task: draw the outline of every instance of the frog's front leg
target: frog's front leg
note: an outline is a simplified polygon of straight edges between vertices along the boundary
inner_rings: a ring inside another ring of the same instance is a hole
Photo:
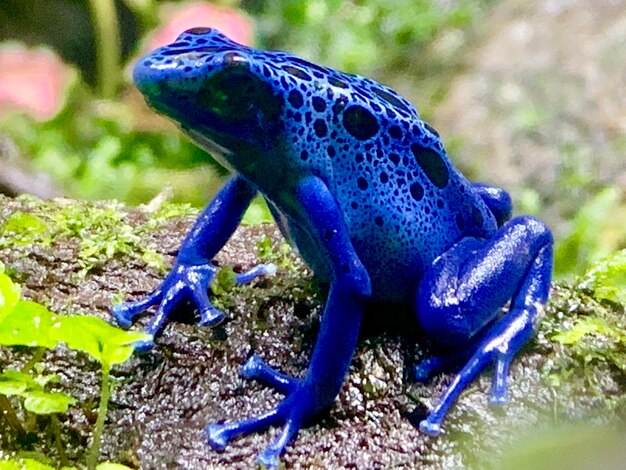
[[[315,177],[307,177],[296,188],[297,203],[303,215],[303,224],[319,248],[320,253],[327,261],[331,274],[331,286],[311,360],[305,376],[301,381],[280,374],[255,358],[247,375],[268,381],[276,388],[287,394],[286,398],[275,408],[255,418],[233,423],[211,424],[206,428],[210,445],[219,450],[223,449],[229,440],[237,435],[260,431],[270,426],[284,423],[283,432],[258,458],[264,466],[278,466],[278,458],[286,446],[296,435],[303,423],[332,404],[342,385],[355,349],[365,302],[371,293],[369,276],[354,250],[341,212],[333,196],[323,182]]]
[[[201,325],[213,325],[222,320],[223,314],[212,306],[207,293],[209,284],[218,270],[211,260],[231,236],[239,223],[245,210],[256,193],[256,189],[242,177],[234,176],[225,185],[199,217],[181,245],[175,265],[161,285],[142,300],[115,305],[111,310],[119,325],[127,327],[131,325],[135,316],[153,305],[158,305],[156,312],[146,329],[147,333],[154,335],[162,328],[169,314],[182,300],[191,299],[199,309]],[[238,282],[247,282],[252,278],[261,274],[271,273],[274,268],[270,265],[259,265],[249,272],[238,276]],[[151,341],[139,345],[142,349],[152,346]]]
[[[444,415],[457,397],[482,369],[492,362],[495,366],[491,403],[503,403],[506,399],[506,389],[509,364],[515,354],[529,339],[538,323],[549,293],[552,267],[552,235],[545,225],[535,218],[526,216],[513,218],[486,240],[471,238],[463,239],[436,260],[421,280],[417,298],[417,314],[422,328],[435,341],[452,351],[451,357],[432,357],[416,367],[416,375],[421,378],[464,357],[467,361],[427,419],[420,423],[420,429],[431,434],[439,433]],[[508,312],[499,317],[501,309],[510,298],[511,302]]]

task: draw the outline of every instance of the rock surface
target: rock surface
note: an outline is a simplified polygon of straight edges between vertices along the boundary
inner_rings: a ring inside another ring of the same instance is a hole
[[[492,468],[507,448],[523,436],[566,423],[587,422],[616,425],[625,419],[624,375],[600,365],[590,364],[586,374],[600,378],[592,387],[580,377],[559,384],[548,378],[556,362],[572,359],[550,338],[556,327],[596,308],[581,304],[585,298],[570,289],[556,286],[548,310],[548,320],[537,338],[517,359],[511,369],[510,403],[501,409],[487,406],[491,375],[487,371],[464,393],[445,421],[445,435],[434,438],[423,435],[414,426],[441,395],[452,376],[440,375],[427,384],[412,383],[409,371],[416,355],[423,355],[428,344],[404,318],[402,308],[387,306],[372,307],[347,380],[335,405],[314,424],[302,430],[296,442],[289,447],[282,460],[287,468],[421,468],[425,469]],[[107,420],[102,451],[105,459],[147,469],[255,468],[255,456],[271,441],[277,430],[239,438],[221,454],[208,448],[203,429],[209,421],[233,420],[260,413],[278,402],[280,396],[260,384],[245,381],[239,374],[239,367],[253,351],[286,373],[300,376],[305,371],[318,326],[324,289],[316,285],[293,252],[282,259],[286,265],[275,277],[260,280],[253,286],[237,287],[219,294],[216,302],[228,315],[228,321],[213,330],[177,321],[169,324],[151,352],[136,355],[113,371],[115,386]],[[80,238],[58,236],[49,244],[13,245],[5,232],[0,238],[0,258],[10,275],[24,286],[24,296],[43,303],[56,312],[93,315],[112,321],[107,309],[121,291],[125,298],[138,298],[155,287],[163,275],[130,254],[117,254],[81,274]],[[99,385],[98,367],[82,354],[58,348],[45,354],[45,370],[61,374],[60,388],[78,398],[80,404],[62,416],[63,438],[71,461],[82,462],[95,417]],[[91,211],[113,207],[121,211],[120,232],[126,223],[142,234],[137,246],[150,247],[170,260],[193,218],[188,216],[164,218],[150,230],[142,230],[155,215],[140,209],[125,209],[109,203],[81,204]],[[258,262],[256,243],[268,235],[277,247],[281,237],[272,225],[241,227],[217,258],[221,265],[243,270]],[[31,199],[0,199],[0,228],[14,213],[61,214],[78,203],[67,201],[38,202]],[[30,353],[0,348],[0,365],[5,368],[24,363]],[[38,434],[33,448],[54,459],[58,457],[45,431]],[[0,429],[0,443],[4,452],[21,449],[4,425]]]

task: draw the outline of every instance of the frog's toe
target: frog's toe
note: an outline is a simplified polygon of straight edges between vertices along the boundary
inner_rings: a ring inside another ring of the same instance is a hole
[[[237,284],[244,284],[249,282],[258,277],[263,276],[270,276],[275,274],[277,270],[277,266],[272,263],[267,264],[260,264],[245,272],[236,275],[235,280]]]
[[[440,434],[443,430],[441,423],[441,420],[436,419],[431,416],[423,420],[419,424],[419,430],[431,436],[436,436]]]
[[[509,365],[512,359],[511,355],[503,354],[497,358],[491,393],[490,402],[491,405],[500,406],[506,404],[508,401],[507,397],[508,379],[508,375]]]
[[[132,325],[134,317],[136,316],[150,307],[159,303],[162,298],[162,290],[159,288],[143,298],[137,301],[122,303],[111,307],[111,312],[120,327],[127,328]]]
[[[508,403],[508,398],[505,396],[494,395],[492,394],[489,401],[490,405],[495,406],[502,406]]]
[[[128,303],[124,303],[112,306],[110,310],[117,324],[121,327],[125,329],[132,327],[132,320],[135,315],[128,307]]]
[[[253,353],[246,361],[241,367],[240,370],[242,376],[248,379],[261,379],[265,374],[268,370],[275,371],[271,367],[261,359],[259,355]]]
[[[199,311],[200,317],[199,325],[212,327],[217,325],[223,321],[225,317],[223,313],[214,307],[209,299],[208,294],[206,289],[199,285],[193,285],[191,291],[192,300],[193,300]]]
[[[278,468],[280,463],[279,454],[272,451],[268,451],[267,448],[265,451],[258,455],[257,459],[260,465],[266,468]]]
[[[213,327],[219,325],[225,318],[225,314],[215,308],[211,304],[200,311],[200,317],[199,326],[203,326]]]
[[[289,442],[295,438],[300,428],[300,424],[298,420],[288,419],[281,433],[272,444],[265,449],[257,458],[260,464],[267,468],[277,468],[280,463],[280,456]]]
[[[282,413],[280,413],[276,407],[260,416],[240,421],[228,423],[211,423],[205,429],[209,445],[216,450],[224,450],[230,440],[235,437],[243,434],[247,434],[264,430],[282,418]]]
[[[219,451],[223,451],[227,446],[228,442],[231,437],[228,432],[228,425],[224,424],[212,423],[205,429],[209,445],[215,450]]]
[[[258,355],[254,354],[241,366],[241,373],[243,377],[260,381],[272,387],[280,393],[287,395],[291,393],[299,385],[300,380],[294,378],[279,372],[270,366],[265,362]]]

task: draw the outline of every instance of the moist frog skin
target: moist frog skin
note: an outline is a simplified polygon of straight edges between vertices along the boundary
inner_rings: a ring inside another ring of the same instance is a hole
[[[258,456],[261,464],[275,468],[284,449],[316,414],[332,405],[342,385],[354,352],[365,306],[370,301],[402,303],[412,307],[421,330],[446,353],[426,359],[415,367],[415,376],[421,381],[457,363],[459,371],[439,403],[419,425],[422,432],[439,434],[445,414],[462,390],[487,366],[494,365],[491,402],[505,403],[509,363],[533,334],[549,294],[552,266],[552,233],[541,221],[529,216],[511,217],[511,199],[503,189],[468,181],[451,163],[437,132],[421,119],[414,106],[394,91],[370,79],[319,66],[288,53],[258,50],[237,44],[214,29],[196,27],[181,34],[174,43],[158,49],[139,60],[134,71],[134,81],[150,106],[171,119],[195,142],[231,171],[231,176],[185,237],[171,272],[154,292],[142,299],[112,307],[119,325],[130,326],[135,316],[153,305],[157,307],[146,331],[155,335],[164,325],[170,312],[181,302],[192,300],[199,312],[201,325],[212,326],[225,316],[212,305],[206,290],[217,269],[211,261],[230,237],[255,194],[263,194],[282,233],[317,274],[330,285],[318,335],[308,367],[301,378],[290,377],[270,367],[255,354],[241,367],[244,376],[262,381],[286,396],[276,407],[238,422],[210,423],[206,429],[209,444],[220,451],[237,435],[264,431],[271,426],[282,426],[282,433]],[[261,265],[237,278],[240,283],[273,270],[273,266]]]

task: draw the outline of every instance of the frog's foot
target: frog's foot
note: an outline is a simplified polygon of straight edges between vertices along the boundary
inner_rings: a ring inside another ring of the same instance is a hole
[[[190,265],[177,263],[165,279],[160,287],[144,298],[134,302],[123,303],[112,307],[111,311],[119,325],[123,327],[129,327],[137,315],[153,306],[158,306],[154,315],[144,331],[153,336],[162,329],[166,322],[171,311],[184,300],[189,299],[195,304],[198,309],[200,317],[199,326],[215,326],[224,319],[224,314],[213,306],[208,296],[208,286],[218,270],[213,264]],[[259,276],[273,274],[276,269],[274,265],[259,265],[244,273],[237,275],[235,280],[239,284],[249,282]],[[152,341],[139,343],[135,346],[143,350],[151,347]]]
[[[122,326],[129,326],[137,315],[152,306],[158,305],[156,312],[145,330],[146,333],[153,335],[162,329],[171,311],[184,299],[190,298],[198,308],[200,315],[200,325],[210,326],[215,325],[223,319],[224,315],[211,304],[207,292],[208,286],[218,269],[213,264],[193,265],[186,265],[177,263],[159,288],[154,291],[145,298],[135,302],[124,303],[113,307],[112,312],[118,322]]]
[[[282,373],[276,370],[263,361],[259,356],[255,354],[248,359],[241,368],[241,373],[245,378],[257,380],[273,388],[280,393],[287,395],[293,392],[302,381]]]
[[[533,335],[535,319],[539,313],[520,309],[515,309],[510,311],[493,326],[467,363],[455,377],[445,393],[437,405],[425,420],[421,421],[419,427],[421,431],[431,435],[438,435],[442,430],[442,422],[446,413],[459,395],[488,364],[495,363],[495,368],[492,386],[490,404],[501,405],[507,402],[506,396],[509,365],[515,354],[528,340]],[[537,308],[542,309],[541,305]]]
[[[231,423],[213,423],[208,425],[205,430],[209,445],[216,450],[223,451],[230,440],[238,436],[262,431],[281,422],[285,423],[281,433],[258,457],[259,463],[268,468],[276,468],[279,464],[279,458],[289,442],[295,438],[301,427],[301,420],[299,416],[300,407],[297,401],[284,400],[277,407],[258,417]]]

